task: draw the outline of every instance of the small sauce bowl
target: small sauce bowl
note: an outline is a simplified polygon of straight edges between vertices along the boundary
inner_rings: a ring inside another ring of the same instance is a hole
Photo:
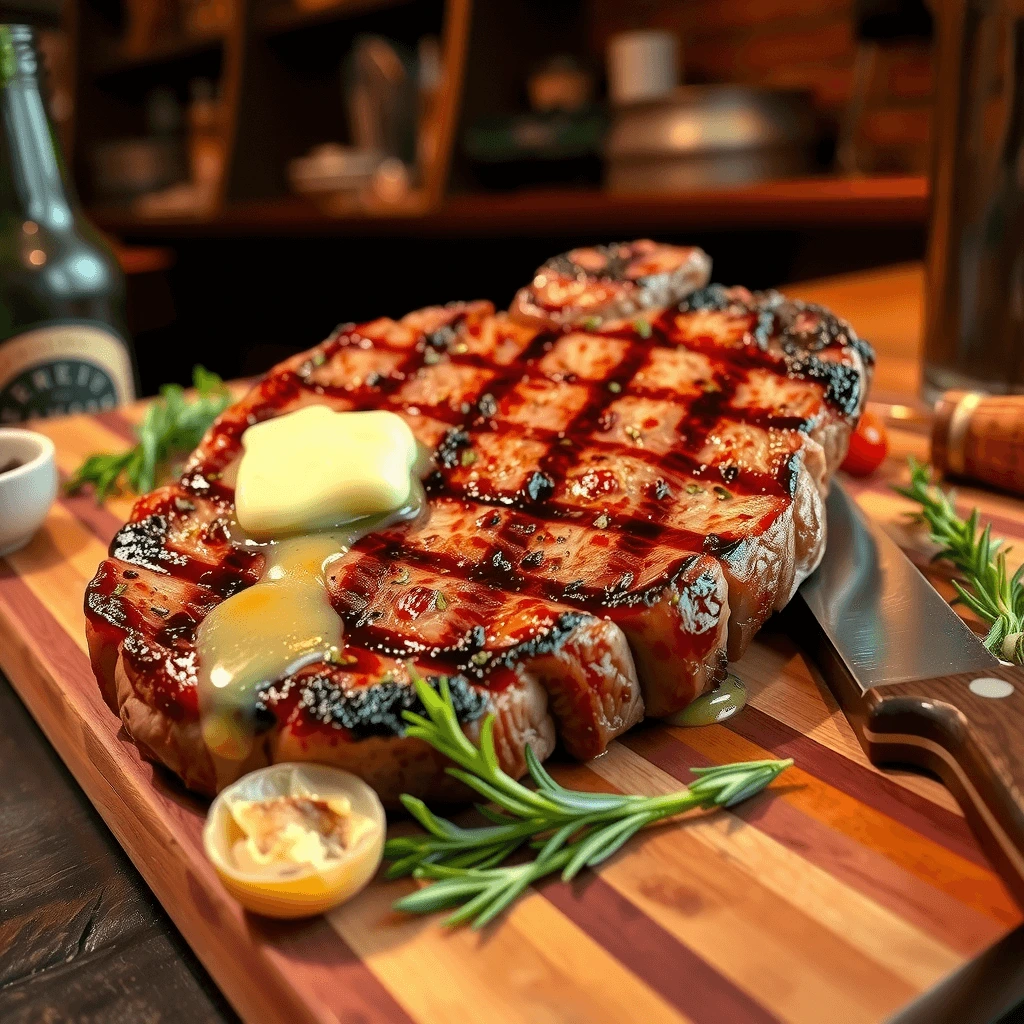
[[[18,428],[0,428],[0,470],[12,463],[17,463],[16,467],[0,473],[0,556],[10,554],[25,546],[42,524],[56,496],[58,483],[54,446],[51,440],[42,434]]]

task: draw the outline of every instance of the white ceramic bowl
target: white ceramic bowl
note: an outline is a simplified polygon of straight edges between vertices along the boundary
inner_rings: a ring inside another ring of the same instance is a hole
[[[27,430],[12,428],[0,428],[0,470],[13,460],[21,464],[17,468],[0,474],[0,556],[11,554],[27,544],[43,522],[56,496],[58,481],[53,443],[44,435]]]

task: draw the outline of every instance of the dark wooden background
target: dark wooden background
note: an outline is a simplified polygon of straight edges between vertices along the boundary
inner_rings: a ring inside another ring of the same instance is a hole
[[[0,674],[0,965],[0,1020],[5,1024],[148,1024],[169,1021],[211,1024],[238,1020],[29,715],[4,677]]]

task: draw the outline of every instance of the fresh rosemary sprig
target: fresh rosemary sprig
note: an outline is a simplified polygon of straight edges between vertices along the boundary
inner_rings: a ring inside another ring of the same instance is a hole
[[[894,488],[902,495],[921,505],[921,511],[910,515],[927,526],[930,539],[942,548],[934,557],[954,564],[964,581],[953,581],[958,601],[966,606],[990,627],[983,643],[992,653],[1006,661],[1024,664],[1024,565],[1011,576],[1007,571],[1006,556],[1010,548],[1004,546],[1004,540],[991,537],[991,523],[981,529],[979,511],[975,508],[966,521],[957,515],[952,496],[933,484],[930,467],[910,457],[909,461],[911,480],[909,486]]]
[[[491,714],[483,722],[478,747],[465,736],[457,720],[446,679],[440,679],[439,693],[414,672],[410,673],[427,717],[406,710],[407,735],[424,740],[456,763],[446,771],[498,807],[476,805],[490,825],[467,829],[433,814],[420,799],[403,794],[402,803],[427,833],[389,839],[383,856],[392,862],[387,876],[432,880],[432,884],[397,901],[394,908],[411,913],[427,913],[454,906],[460,908],[445,921],[451,926],[471,920],[477,929],[491,921],[537,880],[558,870],[565,881],[607,859],[643,827],[694,808],[729,807],[760,791],[792,764],[792,760],[769,760],[693,769],[696,779],[689,789],[655,797],[569,790],[559,785],[546,771],[527,745],[526,764],[537,789],[530,789],[508,776],[498,763],[493,740],[494,718]],[[532,861],[502,866],[506,858],[526,844],[538,852]]]
[[[138,444],[125,452],[94,454],[86,459],[66,485],[67,493],[75,493],[88,483],[92,485],[98,503],[103,501],[110,492],[126,484],[134,492],[143,493],[154,488],[158,469],[173,455],[188,452],[198,444],[208,427],[230,402],[230,393],[220,376],[197,365],[193,371],[193,385],[198,393],[196,399],[189,401],[182,386],[174,384],[164,385],[157,400],[151,403],[142,422],[136,429]]]

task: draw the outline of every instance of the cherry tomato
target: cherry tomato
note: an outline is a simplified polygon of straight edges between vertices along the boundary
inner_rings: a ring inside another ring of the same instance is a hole
[[[862,415],[857,427],[851,437],[848,452],[840,467],[851,475],[861,477],[871,475],[882,463],[888,454],[888,440],[884,424],[880,418],[870,411],[865,411]]]

